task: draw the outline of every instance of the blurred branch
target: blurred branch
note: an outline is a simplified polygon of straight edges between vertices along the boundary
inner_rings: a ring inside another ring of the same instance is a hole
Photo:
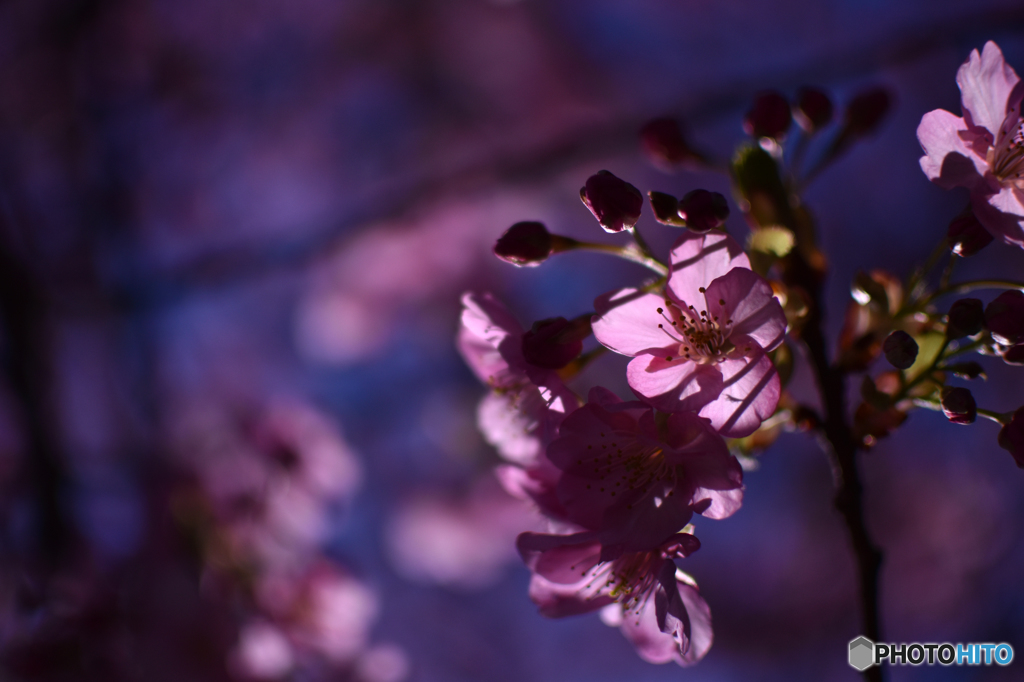
[[[571,135],[548,139],[530,150],[499,154],[486,149],[479,157],[447,173],[437,173],[435,164],[421,164],[432,169],[406,182],[397,183],[378,193],[336,223],[302,239],[285,241],[255,248],[232,248],[200,257],[172,271],[155,274],[149,292],[131,286],[121,293],[132,301],[152,305],[172,303],[193,290],[230,285],[282,271],[301,269],[318,256],[334,248],[361,225],[403,218],[426,204],[479,194],[496,186],[538,186],[571,169],[638,148],[637,132],[647,118],[626,118],[606,125],[574,126]],[[1014,7],[947,18],[913,28],[901,27],[870,43],[832,51],[812,60],[803,60],[800,68],[757,73],[730,81],[716,83],[702,92],[690,92],[674,108],[693,126],[710,122],[745,105],[750,96],[769,82],[784,88],[810,83],[854,78],[917,61],[948,46],[972,45],[995,35],[1024,30],[1024,8]]]
[[[38,545],[32,549],[37,551],[44,567],[53,568],[65,559],[70,546],[71,530],[64,511],[67,483],[62,467],[49,390],[52,385],[51,368],[48,361],[49,339],[45,301],[36,280],[7,242],[13,232],[7,223],[0,237],[0,309],[5,335],[4,370],[13,393],[19,403],[21,423],[24,429],[27,471],[32,491],[33,518]],[[0,212],[0,219],[9,224],[9,215]]]

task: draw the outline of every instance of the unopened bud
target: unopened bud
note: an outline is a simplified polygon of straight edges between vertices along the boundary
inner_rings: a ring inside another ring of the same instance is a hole
[[[831,122],[833,115],[833,105],[827,94],[817,88],[805,87],[798,92],[796,104],[793,109],[794,118],[800,127],[810,133],[817,132]]]
[[[1024,469],[1024,406],[1015,411],[1009,423],[1003,426],[998,436],[998,444],[1003,448],[1009,451],[1013,457],[1018,467]]]
[[[1024,340],[1024,294],[1016,290],[1011,290],[1002,293],[985,308],[984,314],[986,327],[991,331],[993,339],[1003,345],[1014,345]]]
[[[780,93],[773,91],[766,91],[757,96],[751,109],[744,118],[744,131],[755,138],[766,137],[781,139],[789,129],[792,119],[792,115],[789,103]]]
[[[851,136],[862,136],[873,132],[878,126],[888,111],[893,101],[888,89],[877,87],[861,92],[851,100],[846,109],[845,118],[844,133]]]
[[[689,146],[680,125],[676,120],[669,118],[660,118],[648,122],[640,131],[641,147],[654,165],[665,170],[672,170],[686,160],[700,158]]]
[[[1024,344],[1018,344],[1011,347],[1004,352],[1002,356],[1003,360],[1008,364],[1013,365],[1024,365]]]
[[[947,231],[947,242],[952,252],[961,257],[966,257],[977,253],[993,241],[993,235],[979,222],[972,209],[969,208],[952,220]]]
[[[592,213],[605,231],[613,233],[632,228],[638,220],[641,213],[643,198],[638,189],[607,171],[603,170],[588,178],[585,187],[581,189],[580,194],[582,201]]]
[[[899,330],[890,333],[883,343],[883,351],[887,360],[898,369],[905,370],[913,365],[919,352],[918,344],[910,335],[903,331]]]
[[[686,222],[681,216],[679,212],[679,201],[673,196],[662,192],[650,191],[648,194],[651,206],[656,220],[663,224],[678,227],[686,227]]]
[[[969,389],[961,387],[944,387],[941,393],[941,404],[943,413],[954,424],[972,424],[977,418],[977,405]]]
[[[553,237],[541,222],[526,221],[517,223],[508,229],[497,241],[493,249],[494,254],[500,259],[517,266],[537,266],[551,255],[553,247]]]
[[[679,202],[678,213],[686,222],[686,226],[695,232],[702,233],[722,227],[730,212],[726,199],[722,194],[701,189],[689,191]]]
[[[957,339],[968,336],[972,336],[981,332],[984,326],[984,305],[980,299],[968,298],[956,301],[949,309],[946,333],[948,339]]]
[[[579,356],[582,350],[582,339],[590,334],[590,316],[585,316],[569,321],[562,317],[545,319],[534,323],[531,329],[523,335],[522,344],[523,355],[527,362],[536,366],[548,369],[560,369]]]

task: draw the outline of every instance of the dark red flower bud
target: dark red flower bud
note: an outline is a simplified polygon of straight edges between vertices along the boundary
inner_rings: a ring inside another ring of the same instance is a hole
[[[686,140],[681,126],[676,120],[669,118],[660,118],[648,122],[640,131],[641,147],[654,165],[665,170],[672,170],[686,160],[699,158],[697,154],[691,149]]]
[[[534,323],[531,329],[523,335],[522,348],[524,357],[530,364],[549,369],[560,369],[574,360],[582,352],[582,340],[591,333],[589,315],[569,321],[562,317],[545,319]]]
[[[539,222],[526,221],[517,223],[508,229],[497,241],[493,249],[494,254],[500,259],[517,266],[537,266],[551,255],[553,247],[553,238],[545,226]]]
[[[887,89],[880,87],[876,87],[857,94],[846,107],[844,133],[851,136],[861,136],[871,133],[877,128],[892,104],[892,97]]]
[[[780,93],[773,91],[766,91],[757,96],[751,109],[744,118],[744,131],[755,138],[766,137],[781,139],[789,129],[792,119],[792,115],[789,103]]]
[[[730,212],[726,199],[722,194],[701,189],[697,189],[689,192],[679,201],[678,214],[686,221],[686,226],[695,232],[702,233],[719,228],[723,225]]]
[[[984,324],[984,305],[980,299],[968,298],[956,301],[949,309],[946,333],[948,339],[956,339],[976,334],[982,331]]]
[[[998,444],[1003,448],[1009,451],[1013,457],[1018,467],[1024,469],[1024,407],[1017,409],[1013,414],[1010,422],[1002,427],[998,436]]]
[[[679,202],[674,196],[664,193],[654,191],[650,191],[648,194],[651,206],[656,220],[663,224],[678,227],[686,227],[686,221],[680,216],[679,209]]]
[[[583,202],[596,218],[605,231],[613,233],[632,228],[639,219],[643,203],[642,195],[636,187],[618,178],[608,171],[603,170],[588,178],[585,187],[581,189],[580,195]]]
[[[905,370],[912,366],[918,354],[918,345],[910,335],[903,331],[899,330],[890,333],[883,343],[883,351],[888,361],[898,369]]]
[[[986,327],[991,331],[993,339],[1003,345],[1014,345],[1024,340],[1024,294],[1016,290],[1010,290],[1002,293],[987,306],[984,313]]]
[[[950,223],[947,234],[947,242],[951,250],[958,256],[966,257],[977,253],[993,241],[993,236],[981,224],[977,219],[972,209],[969,208],[959,215]]]
[[[941,404],[944,415],[954,424],[972,424],[977,418],[977,405],[969,389],[961,387],[947,387],[941,391]]]
[[[811,133],[819,131],[831,122],[834,110],[831,100],[826,93],[816,88],[804,87],[797,94],[797,100],[793,110],[794,117],[799,126],[806,131]]]
[[[1024,344],[1017,344],[1005,351],[1002,356],[1004,361],[1008,364],[1015,365],[1024,365]]]

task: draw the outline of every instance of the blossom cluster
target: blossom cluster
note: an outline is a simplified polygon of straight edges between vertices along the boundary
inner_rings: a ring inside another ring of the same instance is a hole
[[[959,70],[963,118],[940,110],[925,115],[917,133],[925,153],[919,162],[927,177],[944,188],[967,187],[970,207],[953,220],[934,257],[905,280],[880,270],[856,275],[835,362],[828,360],[821,326],[820,291],[827,261],[815,244],[813,219],[800,202],[799,190],[881,122],[892,98],[878,87],[853,97],[816,162],[803,169],[808,140],[831,127],[834,107],[825,92],[805,87],[792,102],[778,92],[761,93],[743,122],[750,139],[734,154],[730,177],[751,233],[745,249],[726,229],[729,201],[718,193],[696,188],[679,199],[654,190],[647,195],[656,222],[682,231],[662,260],[638,232],[645,199],[636,187],[604,170],[589,177],[579,195],[605,232],[630,235],[634,243],[621,247],[585,242],[550,233],[542,222],[517,222],[496,241],[495,256],[518,267],[537,266],[554,254],[575,249],[603,252],[643,265],[656,275],[634,286],[597,295],[592,313],[540,320],[528,329],[491,293],[464,293],[458,347],[473,372],[490,390],[478,407],[478,426],[503,459],[496,472],[507,492],[534,505],[548,519],[548,532],[521,532],[515,545],[532,574],[529,595],[545,616],[558,617],[600,610],[604,622],[618,626],[644,660],[689,665],[704,657],[712,642],[710,611],[694,580],[676,564],[699,549],[694,519],[725,520],[742,506],[744,486],[740,459],[769,445],[781,429],[820,430],[836,452],[867,449],[900,425],[914,406],[941,411],[953,424],[971,424],[979,414],[1001,424],[998,442],[1024,468],[1024,408],[1003,414],[979,408],[971,392],[948,379],[984,376],[980,364],[953,358],[969,351],[1001,357],[1007,364],[1024,364],[1024,284],[995,281],[950,283],[956,260],[976,253],[994,239],[1024,247],[1024,121],[1020,112],[1024,86],[991,41]],[[644,150],[662,170],[708,162],[684,137],[677,122],[659,118],[640,131]],[[624,375],[634,395],[627,401],[600,385],[583,397],[572,390],[573,379],[605,349],[630,358]],[[785,388],[802,342],[823,393],[822,408],[798,402]],[[861,402],[846,427],[843,378],[862,371]],[[939,297],[982,288],[1007,288],[989,303],[967,297],[942,310]],[[837,457],[840,484],[858,490],[855,460]],[[946,250],[951,258],[936,287],[927,278]],[[894,370],[868,373],[883,355]],[[796,137],[792,153],[784,145]]]
[[[521,533],[516,546],[533,575],[529,594],[545,615],[557,617],[601,609],[604,621],[617,624],[645,660],[687,665],[701,659],[711,644],[710,613],[693,580],[674,564],[701,547],[689,524],[695,515],[724,520],[743,503],[742,469],[724,439],[748,436],[775,412],[780,396],[780,379],[768,354],[782,344],[787,322],[767,280],[751,270],[749,260],[736,240],[718,229],[703,233],[687,230],[672,247],[666,276],[642,288],[617,289],[597,297],[593,315],[539,321],[527,332],[501,302],[488,293],[465,293],[458,344],[467,363],[491,390],[479,405],[479,426],[506,462],[497,471],[508,492],[536,504],[551,521],[551,533]],[[604,387],[591,388],[585,402],[564,383],[579,368],[584,338],[592,334],[603,347],[631,357],[626,377],[638,399],[624,401]],[[585,203],[615,229],[634,229],[636,204],[619,211],[615,201],[640,196],[634,188],[607,172],[592,177],[583,193]],[[504,236],[496,250],[515,251],[517,239],[531,250],[538,223],[522,223]]]

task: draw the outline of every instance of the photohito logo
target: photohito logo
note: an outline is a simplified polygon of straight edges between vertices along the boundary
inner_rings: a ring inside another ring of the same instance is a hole
[[[1013,647],[1006,643],[971,643],[967,644],[935,643],[918,643],[900,644],[876,643],[865,637],[861,636],[849,642],[849,665],[859,671],[863,671],[869,667],[883,663],[904,665],[939,664],[946,666],[953,665],[995,665],[1006,666],[1012,662],[1014,655]]]

